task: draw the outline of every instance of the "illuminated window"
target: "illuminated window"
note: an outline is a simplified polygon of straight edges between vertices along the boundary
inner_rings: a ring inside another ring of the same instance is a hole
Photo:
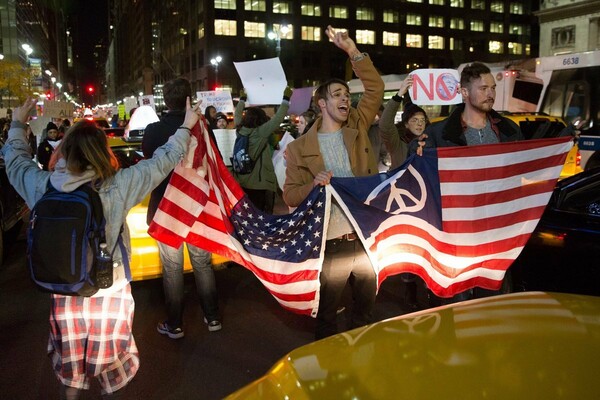
[[[398,23],[399,21],[399,15],[398,11],[390,10],[384,10],[383,15],[383,22],[386,23]]]
[[[428,40],[429,49],[440,49],[440,50],[444,49],[444,37],[440,36],[430,36],[429,35]]]
[[[522,15],[523,13],[523,4],[519,2],[511,2],[510,5],[510,13],[513,14]]]
[[[301,8],[301,13],[302,15],[311,16],[321,16],[321,9],[319,5],[318,4],[310,3],[302,3]]]
[[[429,27],[439,28],[443,28],[444,26],[444,18],[441,16],[430,16],[429,19]]]
[[[197,32],[198,36],[198,39],[202,39],[205,35],[205,28],[204,23],[200,23],[200,26],[199,24]]]
[[[429,0],[429,4],[434,5],[444,5],[444,0]]]
[[[463,50],[463,42],[461,39],[449,38],[450,51],[451,50]]]
[[[530,55],[531,53],[531,46],[530,44],[526,44],[525,47],[525,55]]]
[[[215,35],[233,36],[237,36],[237,22],[234,20],[220,20],[218,19],[214,21]]]
[[[320,41],[321,39],[321,29],[320,27],[310,26],[302,26],[301,28],[301,32],[302,40],[307,41]]]
[[[356,12],[356,19],[359,20],[367,20],[372,21],[375,19],[374,16],[374,10],[370,8],[362,7],[357,7]]]
[[[518,55],[523,53],[523,47],[521,43],[511,42],[509,42],[508,45],[508,53]]]
[[[215,0],[214,3],[214,8],[217,9],[230,9],[235,10],[236,8],[236,0]]]
[[[463,30],[465,26],[464,24],[464,20],[461,18],[451,18],[450,23],[450,28],[452,29]]]
[[[273,24],[273,32],[275,32],[279,34],[281,39],[284,39],[289,40],[293,39],[293,25],[291,24]],[[286,28],[282,29],[282,27],[283,26]]]
[[[419,26],[422,24],[421,15],[417,14],[407,14],[406,17],[406,24],[409,25],[415,25]]]
[[[291,12],[291,3],[287,1],[274,1],[273,4],[273,13],[278,14],[290,14]]]
[[[450,0],[450,5],[451,7],[460,8],[464,8],[464,0]]]
[[[332,18],[347,19],[347,7],[343,6],[330,6],[329,9],[329,16]]]
[[[483,10],[485,9],[485,1],[483,0],[472,0],[471,3],[471,7],[472,9]]]
[[[499,41],[489,41],[488,48],[490,53],[497,54],[503,54],[504,50],[503,47],[503,43]]]
[[[484,31],[484,25],[483,21],[479,20],[474,20],[470,22],[470,30],[473,31],[480,31],[480,32]]]
[[[422,3],[422,0],[406,0],[407,2],[418,3]]]
[[[491,22],[490,25],[490,32],[495,33],[503,33],[503,23],[501,22]]]
[[[423,46],[423,40],[422,35],[411,34],[407,34],[406,37],[406,46],[410,48],[422,48]]]
[[[357,30],[356,33],[356,42],[360,44],[375,44],[375,32],[370,30]]]
[[[387,46],[400,46],[400,35],[399,33],[383,31],[383,44]]]
[[[266,11],[266,1],[264,0],[244,0],[244,9],[250,11]]]
[[[266,35],[266,27],[265,23],[254,22],[244,21],[244,36],[247,37],[259,37],[264,38]]]
[[[509,33],[512,34],[520,35],[524,34],[524,29],[523,25],[514,24],[510,24],[509,27]]]
[[[490,8],[491,12],[502,13],[504,12],[504,2],[500,1],[492,1]]]

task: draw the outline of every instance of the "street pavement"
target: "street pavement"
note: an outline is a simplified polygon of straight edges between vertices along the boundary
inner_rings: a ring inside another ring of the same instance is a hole
[[[164,318],[162,281],[158,279],[132,283],[132,288],[136,306],[133,328],[134,335],[140,354],[140,371],[125,390],[123,399],[220,399],[260,377],[278,360],[295,348],[312,342],[315,322],[311,317],[297,315],[283,309],[252,274],[243,267],[233,265],[215,270],[223,325],[222,331],[210,332],[206,328],[191,274],[186,275],[186,291],[184,321],[185,338],[173,340],[156,332],[156,324]],[[0,268],[0,338],[1,350],[0,399],[57,399],[59,386],[46,355],[48,333],[49,295],[38,291],[30,279],[25,264],[25,240],[22,234],[17,243],[7,248],[4,266]],[[401,304],[402,284],[397,276],[386,279],[380,289],[374,312],[375,319],[379,320],[405,313]],[[84,398],[88,400],[100,399],[98,383],[93,380],[91,389]],[[344,327],[347,310],[339,315],[340,323]],[[344,300],[349,301],[348,290]]]

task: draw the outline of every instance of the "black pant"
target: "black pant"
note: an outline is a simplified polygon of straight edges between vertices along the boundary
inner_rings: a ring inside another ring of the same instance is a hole
[[[353,302],[350,329],[371,323],[372,311],[375,302],[377,285],[375,272],[360,240],[351,241],[338,239],[326,241],[325,255],[320,278],[321,287],[315,338],[320,339],[338,333],[337,312],[345,286],[349,282],[351,286]]]
[[[248,196],[250,200],[254,205],[257,208],[267,213],[272,213],[273,211],[275,195],[275,192],[267,190],[259,189],[253,189],[243,188],[244,191]]]

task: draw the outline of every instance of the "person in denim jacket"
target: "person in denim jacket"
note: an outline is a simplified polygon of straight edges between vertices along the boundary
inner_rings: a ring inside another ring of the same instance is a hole
[[[13,119],[6,144],[2,149],[10,182],[31,208],[45,194],[49,182],[59,191],[68,192],[86,183],[90,183],[97,189],[101,199],[106,223],[106,239],[109,247],[113,249],[123,227],[122,233],[127,254],[116,251],[113,257],[116,266],[113,272],[113,285],[106,289],[101,289],[91,297],[51,295],[50,333],[48,345],[48,352],[54,371],[61,384],[61,399],[78,399],[82,391],[89,388],[90,378],[95,377],[99,382],[103,398],[115,398],[135,375],[139,367],[138,353],[132,333],[134,303],[129,282],[125,274],[123,257],[130,258],[131,248],[129,232],[126,221],[127,212],[142,200],[152,189],[158,185],[183,157],[189,145],[191,128],[198,122],[200,112],[197,106],[192,107],[188,104],[183,124],[164,146],[157,149],[151,159],[141,161],[130,168],[120,169],[109,147],[104,132],[89,121],[78,122],[69,130],[60,147],[60,156],[53,172],[41,170],[31,157],[31,149],[25,135],[26,124],[30,110],[35,106],[35,101],[30,99],[13,111]]]

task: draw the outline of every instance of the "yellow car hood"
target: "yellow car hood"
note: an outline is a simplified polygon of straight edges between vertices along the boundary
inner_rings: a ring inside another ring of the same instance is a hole
[[[278,362],[261,378],[231,395],[226,399],[433,399],[544,399],[557,398],[580,399],[596,398],[600,392],[597,367],[600,356],[600,298],[551,293],[531,292],[492,297],[436,308],[398,317],[339,334],[294,350]]]

